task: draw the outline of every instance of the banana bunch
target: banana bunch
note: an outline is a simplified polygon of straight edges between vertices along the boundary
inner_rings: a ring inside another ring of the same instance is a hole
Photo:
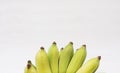
[[[58,49],[56,42],[53,42],[48,51],[47,53],[45,49],[43,48],[45,47],[40,47],[40,48],[35,57],[35,65],[36,63],[35,67],[29,59],[25,68],[24,73],[95,73],[99,66],[100,61],[101,57],[102,56],[98,56],[90,59],[84,64],[83,64],[85,60],[87,55],[86,46],[87,45],[83,45],[74,52],[73,43],[71,42],[68,43],[65,47],[60,49],[60,52]]]

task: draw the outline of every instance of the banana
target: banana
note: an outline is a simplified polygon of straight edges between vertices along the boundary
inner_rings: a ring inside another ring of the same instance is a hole
[[[28,60],[28,63],[26,67],[25,68],[24,73],[37,73],[36,68],[31,62],[32,61]]]
[[[61,55],[60,53],[59,66],[59,73],[66,73],[67,68],[72,57],[74,52],[73,47],[73,43],[71,42],[69,42],[69,44],[65,46],[65,47],[62,51]]]
[[[39,51],[37,53],[35,59],[37,71],[37,73],[52,73],[50,67],[48,57],[46,52],[44,48],[42,46]]]
[[[62,52],[63,48],[61,48],[59,54],[59,59]]]
[[[48,57],[51,69],[52,73],[58,73],[58,64],[59,56],[59,52],[57,47],[56,42],[53,42],[53,43],[49,49],[48,53]]]
[[[60,61],[60,57],[63,50],[63,48],[61,48],[59,52],[59,61],[58,62]],[[59,63],[58,64],[59,67]]]
[[[67,70],[66,73],[76,73],[76,72],[82,65],[85,59],[87,54],[86,49],[86,45],[81,45],[83,46],[79,48],[75,53],[71,60]]]
[[[98,57],[93,58],[89,60],[80,68],[79,69],[76,73],[94,73],[97,69],[99,66],[100,61],[101,57],[102,56],[98,56]]]

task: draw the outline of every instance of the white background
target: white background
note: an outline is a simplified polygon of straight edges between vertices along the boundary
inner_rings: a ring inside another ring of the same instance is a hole
[[[30,59],[35,64],[34,60],[36,52],[38,51],[40,46],[44,46],[46,50],[47,50],[53,41],[57,42],[59,48],[64,47],[69,41],[73,41],[75,49],[80,47],[83,43],[87,45],[87,51],[88,53],[86,61],[87,60],[98,55],[102,56],[101,63],[99,69],[98,68],[97,73],[120,73],[120,61],[119,57],[120,53],[120,1],[118,0],[0,0],[0,73],[22,73],[24,72],[24,68],[26,65],[26,61]]]

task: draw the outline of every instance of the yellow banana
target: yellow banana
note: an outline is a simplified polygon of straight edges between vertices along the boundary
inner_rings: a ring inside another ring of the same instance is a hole
[[[87,54],[86,49],[86,45],[81,45],[83,46],[79,48],[75,53],[71,60],[67,70],[66,73],[76,73],[76,72],[82,65],[85,59]]]
[[[101,57],[102,56],[98,56],[98,57],[93,58],[87,61],[76,73],[94,73],[97,69],[99,65]]]
[[[27,66],[25,68],[24,73],[37,73],[36,68],[31,62],[29,59]]]
[[[74,52],[73,49],[73,43],[71,41],[69,44],[65,46],[65,47],[62,51],[61,56],[60,54],[59,65],[59,73],[66,73],[67,68],[72,57]]]
[[[48,53],[48,57],[51,69],[52,73],[58,73],[58,64],[59,56],[59,52],[57,47],[56,42],[53,42],[53,43],[49,49]]]
[[[61,48],[59,54],[59,58],[62,52],[63,48]]]
[[[36,63],[37,73],[52,73],[50,67],[48,57],[46,52],[44,48],[42,46],[39,51],[37,53],[35,59]]]
[[[63,50],[63,48],[61,48],[59,52],[59,61],[58,62],[60,61],[60,57]],[[58,64],[59,67],[59,63]]]

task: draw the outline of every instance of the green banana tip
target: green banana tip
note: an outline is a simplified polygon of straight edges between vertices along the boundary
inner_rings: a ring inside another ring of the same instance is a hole
[[[98,56],[98,59],[101,60],[101,56]]]
[[[44,47],[40,47],[41,50],[44,50]]]
[[[85,47],[86,47],[86,44],[81,45]]]
[[[31,65],[31,64],[28,63],[27,65],[27,69],[30,69]]]
[[[31,64],[31,60],[28,60],[28,63]]]
[[[55,41],[52,43],[56,45],[56,42]]]
[[[73,42],[71,42],[69,43],[73,45]]]
[[[63,46],[62,48],[59,50],[63,50]]]

